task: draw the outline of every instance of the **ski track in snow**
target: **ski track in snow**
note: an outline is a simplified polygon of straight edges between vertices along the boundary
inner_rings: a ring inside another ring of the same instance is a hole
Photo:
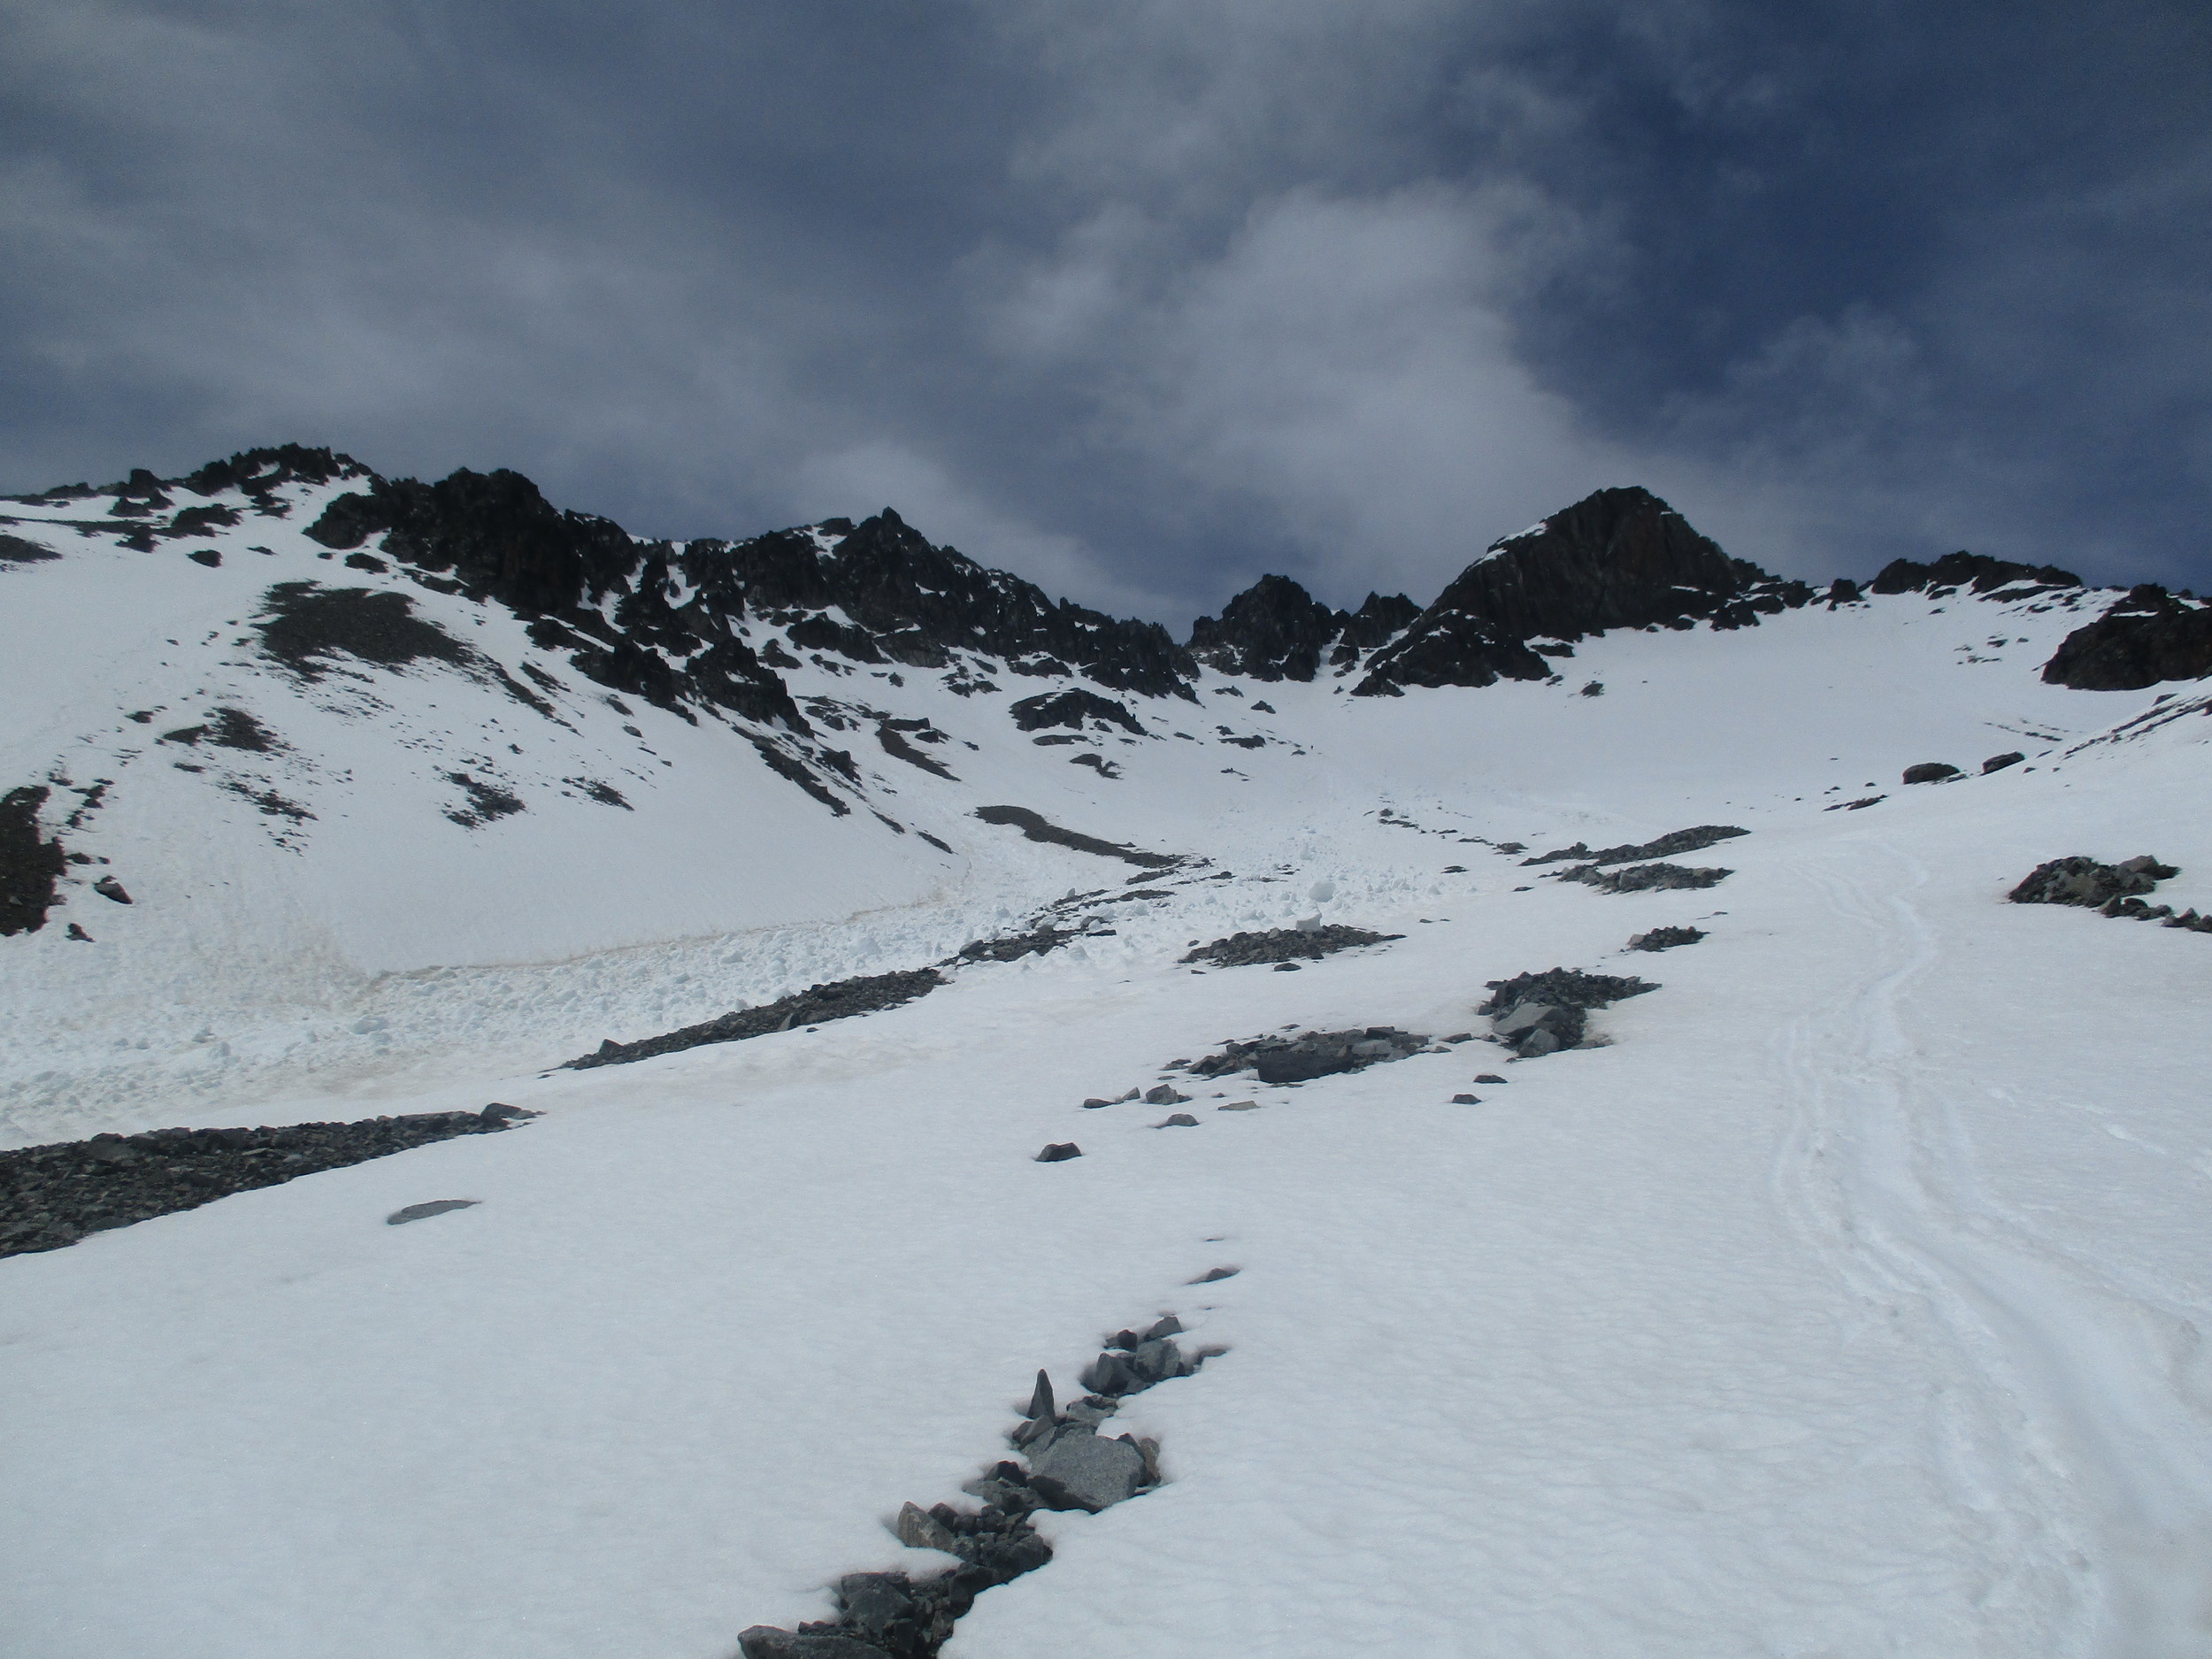
[[[1870,977],[1824,1009],[1795,1020],[1778,1043],[1799,1125],[1778,1171],[1786,1205],[1793,1200],[1844,1275],[1878,1308],[1924,1319],[1955,1354],[1958,1384],[1945,1390],[1958,1503],[1992,1532],[1993,1598],[2049,1606],[2042,1642],[2120,1659],[2200,1651],[2212,1630],[2212,1467],[2204,1456],[2212,1415],[2173,1383],[2200,1339],[2173,1289],[2050,1237],[1982,1188],[1971,1142],[1949,1098],[1927,1086],[1914,1061],[1930,1035],[1913,1028],[1912,994],[1942,956],[1938,934],[1915,902],[1929,873],[1895,847],[1878,847],[1886,881],[1809,867],[1808,877],[1877,964]]]

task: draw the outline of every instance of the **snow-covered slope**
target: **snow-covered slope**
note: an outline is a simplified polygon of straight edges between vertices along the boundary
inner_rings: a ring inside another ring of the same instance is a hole
[[[6,1623],[26,1655],[729,1655],[744,1626],[825,1617],[838,1573],[945,1564],[883,1530],[902,1501],[944,1502],[997,1456],[1038,1365],[1070,1386],[1102,1333],[1171,1311],[1225,1355],[1123,1412],[1162,1444],[1166,1485],[1097,1516],[1046,1516],[1057,1559],[978,1601],[948,1655],[2176,1655],[2202,1653],[2212,1618],[2212,1364],[2202,1352],[2212,1134],[2200,1112],[2212,938],[2002,898],[2045,858],[2154,853],[2181,868],[2160,899],[2212,910],[2208,687],[2075,692],[2038,671],[2110,598],[2074,588],[1915,590],[1778,608],[1736,628],[1617,628],[1548,654],[1561,677],[1359,696],[1360,660],[1261,681],[1187,659],[1155,693],[927,642],[872,663],[803,641],[869,618],[762,604],[740,618],[804,724],[609,688],[510,604],[431,587],[371,541],[355,567],[305,534],[358,477],[213,494],[241,522],[127,549],[103,498],[10,507],[9,534],[65,554],[0,566],[10,641],[0,787],[47,787],[38,822],[73,856],[45,926],[0,940],[0,1110],[9,1145],[181,1122],[255,1125],[511,1102],[547,1113],[523,1131],[442,1143],[3,1262]],[[1593,1016],[1601,1044],[1528,1063],[1479,1041],[1289,1088],[1185,1084],[1196,1127],[1155,1129],[1165,1108],[1078,1104],[1184,1074],[1167,1064],[1286,1026],[1481,1033],[1486,981],[1557,965],[1645,974],[1663,988]],[[950,967],[946,987],[893,1011],[583,1072],[555,1063],[840,977],[921,966],[1049,914],[1092,931],[1051,954]],[[287,664],[280,584],[396,595],[456,649],[384,665],[336,650]],[[1633,841],[1709,822],[1750,831],[1688,861],[1732,869],[1716,887],[1608,895],[1497,849]],[[1284,972],[1181,964],[1191,944],[1315,917],[1404,936]],[[1183,864],[1143,869],[974,818],[996,804]],[[1076,686],[1129,715],[1022,728],[1011,705]],[[1709,937],[1659,956],[1622,954],[1632,933],[1694,923]],[[452,1196],[481,1204],[416,1226],[382,1225],[400,1204]],[[1935,759],[1969,775],[1908,787],[1901,769]]]

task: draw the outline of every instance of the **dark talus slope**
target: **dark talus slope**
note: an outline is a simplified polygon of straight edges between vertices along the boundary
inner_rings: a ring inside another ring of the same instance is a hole
[[[610,520],[553,508],[526,477],[503,470],[483,475],[464,469],[434,484],[373,478],[367,491],[336,497],[306,534],[336,551],[359,548],[371,535],[382,534],[384,554],[452,590],[496,601],[533,619],[532,639],[542,648],[567,649],[575,670],[597,683],[672,709],[703,705],[803,733],[810,730],[780,678],[761,662],[732,627],[732,619],[711,606],[673,603],[667,544],[639,543]]]
[[[1297,582],[1280,575],[1267,575],[1228,602],[1218,618],[1202,616],[1194,622],[1189,648],[1192,657],[1224,672],[1264,680],[1310,681],[1316,678],[1326,652],[1332,663],[1342,664],[1381,646],[1411,623],[1420,611],[1407,596],[1370,594],[1356,613],[1331,609],[1313,598]]]
[[[1532,529],[1497,542],[1453,581],[1396,643],[1378,653],[1355,695],[1395,695],[1407,686],[1488,685],[1501,679],[1539,680],[1552,674],[1546,657],[1572,655],[1569,642],[1612,628],[1662,626],[1684,629],[1703,620],[1724,629],[1755,625],[1760,616],[1805,604],[1813,595],[1807,584],[1777,579],[1753,564],[1730,557],[1647,489],[1601,489]]]

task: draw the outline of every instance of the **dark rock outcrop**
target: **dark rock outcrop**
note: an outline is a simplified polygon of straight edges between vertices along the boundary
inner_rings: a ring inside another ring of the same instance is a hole
[[[987,823],[1018,828],[1028,840],[1119,860],[1148,869],[1171,869],[1185,862],[1180,856],[1151,853],[1061,828],[1031,810],[1007,805],[993,805],[976,809],[972,816]]]
[[[2008,895],[2008,901],[2020,903],[2052,903],[2101,908],[2115,901],[2153,893],[2158,882],[2179,874],[2177,867],[2162,864],[2147,854],[2108,865],[2082,855],[2049,861],[2037,867]]]
[[[947,981],[933,969],[926,968],[818,984],[757,1009],[741,1009],[710,1021],[624,1045],[606,1040],[598,1050],[564,1064],[568,1070],[627,1063],[713,1043],[738,1041],[897,1007],[936,989]]]
[[[1539,973],[1524,973],[1510,979],[1486,982],[1493,995],[1475,1010],[1492,1018],[1492,1035],[1527,1059],[1577,1046],[1586,1035],[1586,1011],[1660,988],[1656,984],[1634,977],[1607,976],[1556,968]]]
[[[1660,861],[1606,869],[1594,865],[1581,866],[1562,872],[1558,879],[1584,883],[1609,894],[1672,889],[1695,890],[1711,887],[1734,872],[1727,867],[1686,867]]]
[[[1657,952],[1697,943],[1708,936],[1703,931],[1693,926],[1665,926],[1632,936],[1627,942],[1626,949],[1647,952]]]
[[[1332,953],[1354,947],[1382,943],[1404,936],[1382,934],[1344,925],[1239,933],[1195,949],[1178,960],[1185,964],[1204,961],[1225,967],[1320,959]]]
[[[1928,762],[1913,764],[1904,769],[1901,777],[1902,783],[1908,785],[1948,781],[1962,775],[1961,769],[1947,763]]]
[[[1285,576],[1268,574],[1226,603],[1219,618],[1200,617],[1194,623],[1188,649],[1194,658],[1224,672],[1266,681],[1315,680],[1326,652],[1332,663],[1342,664],[1381,646],[1412,622],[1419,609],[1402,595],[1386,597],[1371,592],[1356,613],[1333,610],[1313,598],[1300,584]]]
[[[1926,564],[1899,558],[1884,567],[1869,586],[1874,594],[1887,595],[1965,587],[1979,595],[2016,587],[2043,589],[2083,587],[2079,576],[2054,565],[2033,566],[1961,550]]]
[[[2067,635],[2041,672],[2045,683],[2086,690],[2133,690],[2166,681],[2200,679],[2212,674],[2212,608],[2182,600],[2154,583],[2135,586],[2099,619]]]
[[[2024,761],[2026,757],[2024,752],[2016,750],[2003,753],[1987,757],[1982,764],[1980,770],[1985,776],[2010,767]]]
[[[1571,846],[1522,859],[1524,867],[1567,861],[1583,861],[1595,867],[1673,856],[1709,847],[1723,841],[1746,835],[1750,832],[1739,826],[1701,826],[1670,833],[1647,843],[1621,845],[1594,851],[1579,841]]]
[[[58,836],[50,839],[42,836],[38,816],[51,793],[45,786],[29,786],[13,788],[0,795],[0,937],[42,928],[56,897],[57,885],[67,864]]]
[[[950,548],[933,546],[888,508],[856,526],[842,518],[737,542],[693,541],[685,548],[676,567],[699,591],[699,602],[726,615],[741,610],[786,628],[837,608],[851,621],[813,649],[834,649],[860,660],[887,660],[918,667],[941,667],[956,649],[1001,659],[1013,674],[1085,676],[1103,686],[1148,695],[1191,695],[1187,682],[1195,666],[1158,624],[1118,619],[1048,596],[1035,586],[1002,572],[989,571]]]
[[[168,1129],[132,1135],[100,1134],[88,1141],[0,1151],[0,1256],[61,1248],[87,1234],[208,1203],[222,1197],[462,1135],[500,1132],[516,1118],[537,1115],[502,1105],[482,1111],[414,1114],[348,1123],[316,1123],[274,1128]]]
[[[1719,628],[1742,626],[1809,601],[1812,589],[1728,556],[1647,489],[1629,488],[1601,490],[1528,531],[1500,541],[1451,583],[1397,643],[1377,655],[1355,695],[1394,695],[1408,686],[1486,686],[1501,679],[1543,680],[1555,672],[1531,641],[1573,641],[1615,627],[1687,627],[1702,619]]]
[[[1078,687],[1056,693],[1038,695],[1012,703],[1008,709],[1018,729],[1027,733],[1052,727],[1066,727],[1080,732],[1087,720],[1115,726],[1141,737],[1148,734],[1124,703]]]
[[[1264,1083],[1290,1083],[1361,1070],[1374,1064],[1402,1060],[1429,1047],[1430,1038],[1381,1025],[1333,1032],[1307,1031],[1294,1037],[1269,1035],[1245,1041],[1228,1041],[1222,1052],[1194,1062],[1187,1070],[1194,1077],[1219,1077],[1250,1070]]]

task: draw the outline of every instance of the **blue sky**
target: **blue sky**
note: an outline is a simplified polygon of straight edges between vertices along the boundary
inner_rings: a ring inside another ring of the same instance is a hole
[[[1345,604],[1376,587],[1426,599],[1481,547],[1599,486],[1644,482],[1740,557],[1814,579],[1963,547],[2123,580],[2212,587],[2202,509],[2212,469],[2212,23],[2201,5],[1589,4],[1247,3],[637,4],[42,4],[0,16],[0,488],[181,469],[256,442],[329,442],[392,474],[510,465],[645,534],[733,534],[892,503],[926,533],[1077,598],[1181,625],[1269,570]]]

